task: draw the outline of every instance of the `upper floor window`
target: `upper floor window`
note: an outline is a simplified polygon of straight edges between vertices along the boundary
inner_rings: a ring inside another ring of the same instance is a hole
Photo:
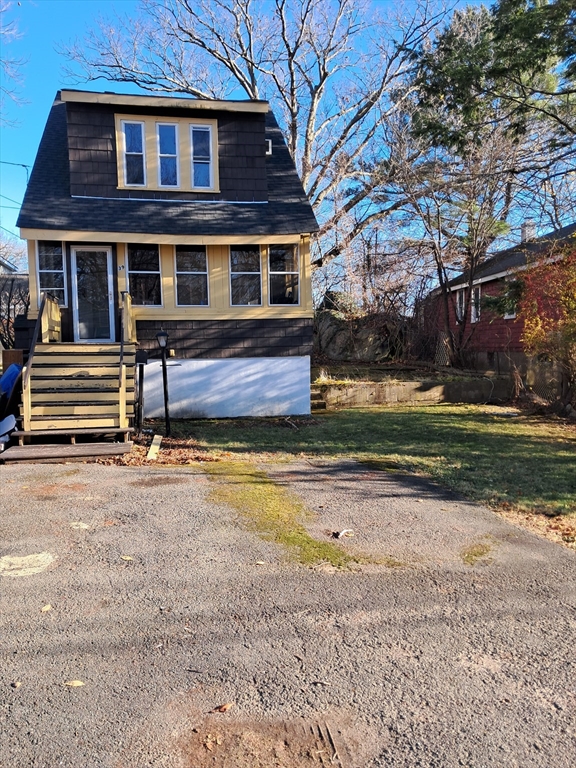
[[[115,115],[116,125],[118,169],[118,183],[120,188],[140,187],[149,190],[172,190],[214,193],[219,191],[217,120],[204,118],[198,120],[180,117],[163,120],[153,116],[145,116]]]
[[[261,305],[261,268],[260,249],[258,245],[231,245],[230,250],[230,268],[231,306]]]
[[[126,185],[133,185],[144,186],[146,183],[145,162],[144,141],[144,124],[139,122],[125,122],[123,124],[124,143],[125,155],[124,161],[125,181]]]
[[[212,186],[211,173],[211,145],[212,143],[210,126],[192,126],[191,127],[191,145],[192,167],[192,187],[209,188]]]
[[[291,305],[299,303],[299,272],[297,247],[293,245],[270,245],[269,250],[269,304],[274,305]]]
[[[206,247],[197,245],[176,245],[176,282],[177,304],[181,306],[208,306],[208,275],[206,251]]]
[[[160,260],[158,245],[128,244],[128,276],[129,290],[134,305],[154,305],[158,306],[162,304]]]
[[[61,306],[67,306],[67,300],[66,287],[64,273],[64,253],[61,241],[38,241],[38,278],[39,292],[47,292],[57,299]]]
[[[157,130],[158,150],[159,164],[158,168],[159,180],[159,185],[164,186],[175,187],[179,186],[178,159],[178,126],[171,124],[157,124]]]

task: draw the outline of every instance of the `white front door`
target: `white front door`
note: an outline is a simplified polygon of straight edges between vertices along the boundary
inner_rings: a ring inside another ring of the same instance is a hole
[[[93,246],[79,246],[71,248],[72,289],[72,304],[75,341],[96,342],[113,342],[115,338],[115,322],[112,262],[112,252],[110,248]]]

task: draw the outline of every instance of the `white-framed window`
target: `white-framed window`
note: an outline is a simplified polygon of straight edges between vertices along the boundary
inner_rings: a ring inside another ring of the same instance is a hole
[[[459,289],[456,293],[456,299],[455,308],[456,318],[458,322],[462,322],[464,318],[465,308],[465,289]]]
[[[124,176],[126,186],[146,186],[146,165],[144,131],[144,123],[140,122],[122,121],[122,128],[124,143]]]
[[[517,315],[516,309],[512,309],[512,307],[511,306],[511,311],[505,312],[503,316],[503,319],[509,320],[514,319],[518,316]],[[509,284],[513,282],[513,278],[507,278],[505,281],[506,285],[506,289],[509,290],[510,286],[511,285]]]
[[[298,249],[296,245],[270,245],[268,250],[269,284],[268,300],[270,305],[299,305],[299,270]]]
[[[158,183],[160,187],[178,187],[179,185],[178,128],[178,124],[157,123],[158,170]]]
[[[261,305],[262,288],[261,283],[261,262],[260,247],[256,245],[231,245],[230,250],[230,293],[232,306],[254,306]]]
[[[162,305],[160,260],[158,245],[128,244],[127,248],[128,254],[128,286],[133,305],[149,305],[158,306]]]
[[[177,245],[175,254],[176,264],[176,298],[178,306],[209,306],[208,273],[206,247],[201,245]]]
[[[471,323],[479,322],[481,313],[481,290],[480,285],[473,287],[472,291],[471,312]]]
[[[60,306],[67,306],[68,302],[67,291],[65,276],[65,250],[61,241],[38,241],[37,246],[37,267],[39,294],[39,301],[41,292],[46,292],[50,294],[59,301]]]
[[[194,124],[190,126],[192,187],[210,189],[213,185],[212,152],[212,129],[210,125],[198,125]]]

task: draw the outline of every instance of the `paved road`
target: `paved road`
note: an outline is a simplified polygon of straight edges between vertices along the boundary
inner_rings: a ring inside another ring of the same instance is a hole
[[[576,556],[571,552],[511,526],[487,511],[413,479],[378,473],[346,462],[313,466],[308,463],[270,467],[271,476],[301,496],[318,517],[309,527],[316,536],[351,527],[356,535],[341,546],[401,562],[397,567],[367,565],[355,573],[305,568],[286,561],[284,551],[245,529],[233,511],[209,501],[210,479],[190,469],[104,467],[97,465],[33,465],[0,467],[0,745],[0,765],[7,768],[139,768],[146,765],[167,768],[296,768],[314,766],[433,768],[572,768],[576,751]],[[462,561],[463,552],[478,551],[485,553],[471,566]],[[226,712],[211,712],[227,702],[235,705]]]

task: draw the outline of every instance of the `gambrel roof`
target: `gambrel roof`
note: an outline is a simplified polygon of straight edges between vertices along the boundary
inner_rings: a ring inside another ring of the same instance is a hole
[[[169,234],[184,236],[256,236],[311,233],[319,228],[278,125],[266,102],[203,102],[191,99],[63,91],[58,93],[48,118],[17,224],[22,229]],[[135,116],[156,115],[164,119],[209,118],[218,122],[218,154],[220,185],[219,192],[123,189],[118,184],[115,115],[120,113]],[[267,154],[267,140],[271,141],[271,154]]]

